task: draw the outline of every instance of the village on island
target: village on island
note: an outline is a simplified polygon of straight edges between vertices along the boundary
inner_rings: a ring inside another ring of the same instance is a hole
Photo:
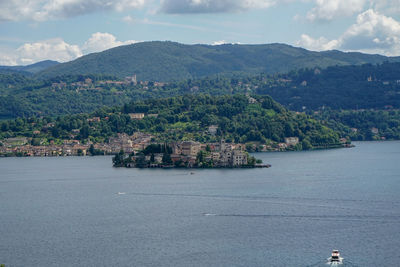
[[[112,158],[114,167],[143,168],[229,168],[251,168],[255,167],[259,168],[272,167],[268,164],[262,164],[262,161],[251,156],[245,149],[245,145],[241,144],[227,143],[223,140],[219,141],[221,142],[204,144],[198,142],[190,141],[175,142],[168,144],[152,144],[139,152],[126,153],[122,150]]]

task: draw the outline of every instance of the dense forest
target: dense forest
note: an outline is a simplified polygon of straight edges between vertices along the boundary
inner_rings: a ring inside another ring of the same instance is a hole
[[[2,138],[21,136],[32,137],[35,142],[51,142],[60,143],[66,139],[79,139],[84,142],[88,140],[95,142],[103,142],[117,133],[126,133],[130,135],[138,131],[154,134],[158,141],[167,142],[181,140],[196,140],[202,142],[217,141],[223,138],[228,142],[232,142],[268,144],[283,142],[285,137],[298,137],[300,142],[295,149],[310,149],[314,147],[327,147],[339,145],[340,134],[332,130],[305,114],[297,114],[287,110],[267,96],[253,96],[237,95],[231,96],[187,95],[185,96],[132,102],[119,108],[102,108],[91,114],[84,114],[61,116],[54,119],[49,117],[37,118],[18,118],[14,120],[4,121],[0,123]],[[144,118],[139,120],[131,118],[130,113],[145,113]],[[210,132],[210,126],[216,126],[214,133]],[[99,120],[91,120],[96,116]]]
[[[199,79],[189,79],[178,82],[162,83],[149,81],[125,82],[112,75],[66,75],[44,80],[18,73],[10,74],[0,74],[0,119],[40,117],[52,118],[69,114],[90,113],[100,109],[105,110],[109,107],[121,106],[133,102],[174,96],[207,94],[214,95],[227,95],[244,94],[269,95],[287,108],[296,111],[303,112],[327,123],[330,128],[340,131],[342,136],[348,136],[353,140],[399,139],[400,130],[397,123],[400,119],[400,63],[384,63],[377,65],[367,64],[359,66],[337,66],[324,69],[317,68],[297,70],[284,74],[269,75],[263,74],[250,76],[246,75],[230,76],[216,76]],[[378,128],[378,133],[371,132],[373,128]],[[237,136],[232,137],[236,140]]]
[[[375,64],[387,61],[400,61],[399,57],[388,57],[377,55],[371,55],[359,53],[347,53],[336,51],[315,52],[283,44],[271,44],[249,45],[236,44],[212,45],[188,45],[172,42],[155,42],[145,42],[113,48],[99,53],[95,53],[84,56],[73,61],[57,65],[38,73],[38,77],[49,78],[64,75],[94,74],[110,74],[121,78],[136,73],[139,80],[144,80],[164,82],[179,81],[186,79],[195,79],[218,74],[233,74],[237,73],[252,74],[264,73],[271,74],[286,72],[302,68],[312,68],[317,67],[324,68],[337,65],[353,65],[369,63]]]
[[[258,78],[259,82],[252,82],[258,86],[255,93],[271,95],[278,102],[293,110],[316,110],[323,107],[328,107],[332,109],[371,109],[400,108],[400,63],[384,63],[379,65],[366,64],[361,66],[341,66],[329,67],[323,70],[319,69],[305,69],[297,71],[293,71],[283,75],[278,75],[272,80],[262,82],[263,78],[262,76]]]
[[[400,140],[400,111],[398,110],[383,111],[367,110],[356,110],[358,111],[346,110],[336,111],[327,109],[314,114],[317,119],[321,120],[323,124],[340,132],[342,136],[346,136],[353,140],[363,141],[366,140]]]
[[[45,116],[53,116],[67,114],[73,114],[87,112],[91,112],[103,106],[112,106],[121,105],[130,101],[135,98],[134,94],[139,91],[139,87],[125,87],[121,89],[125,93],[121,94],[118,87],[105,85],[101,90],[79,90],[77,86],[67,86],[64,88],[52,87],[53,84],[61,81],[69,84],[83,81],[88,78],[94,81],[107,80],[116,80],[116,77],[104,75],[89,75],[63,76],[52,79],[44,80],[40,80],[17,73],[12,75],[4,74],[0,74],[0,119],[6,119],[18,117]]]
[[[189,94],[197,94],[201,93],[215,95],[246,93],[265,95],[270,95],[277,101],[292,110],[301,111],[311,111],[323,108],[340,109],[400,109],[400,63],[385,63],[380,65],[344,66],[330,67],[326,69],[305,69],[277,75],[262,75],[229,77],[223,76],[210,77],[194,80],[190,79],[178,82],[164,83],[151,82],[127,83],[99,83],[105,80],[119,81],[116,76],[102,75],[67,75],[45,80],[40,80],[19,74],[7,75],[0,74],[0,119],[36,116],[50,116],[91,112],[103,106],[123,105],[132,101]],[[84,83],[87,78],[91,79],[91,84],[76,85]]]

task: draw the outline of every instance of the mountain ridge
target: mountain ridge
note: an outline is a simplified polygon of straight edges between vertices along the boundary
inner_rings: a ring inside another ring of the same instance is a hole
[[[13,66],[0,66],[0,73],[19,73],[28,75],[37,73],[55,65],[60,64],[59,62],[51,60],[44,60],[39,62],[37,62],[29,65],[21,66],[23,65]]]
[[[230,74],[234,75],[243,74],[256,74],[263,73],[270,74],[286,72],[296,69],[317,67],[324,68],[337,65],[358,65],[367,63],[378,64],[386,61],[393,62],[400,62],[400,57],[388,57],[380,55],[372,55],[355,52],[343,52],[336,50],[319,52],[311,51],[301,48],[279,43],[265,44],[230,44],[216,45],[196,44],[190,45],[167,41],[151,41],[116,47],[104,51],[86,55],[72,61],[55,65],[36,74],[38,78],[51,78],[62,75],[110,74],[122,78],[136,74],[138,80],[159,81],[165,82],[199,78],[221,74]]]

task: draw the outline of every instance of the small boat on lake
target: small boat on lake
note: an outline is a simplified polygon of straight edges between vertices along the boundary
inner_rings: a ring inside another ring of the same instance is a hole
[[[343,259],[344,258],[340,257],[340,254],[338,250],[333,250],[331,255],[332,256],[328,258],[328,264],[333,265],[338,265],[343,263]]]

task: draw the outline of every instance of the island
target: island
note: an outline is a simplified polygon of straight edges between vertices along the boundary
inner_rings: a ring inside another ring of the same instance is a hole
[[[250,155],[243,144],[227,143],[223,140],[219,142],[206,144],[193,141],[187,141],[159,144],[152,144],[139,152],[126,153],[122,150],[112,158],[114,168],[115,167],[142,168],[267,168],[272,166],[269,164],[263,164],[261,160]]]

